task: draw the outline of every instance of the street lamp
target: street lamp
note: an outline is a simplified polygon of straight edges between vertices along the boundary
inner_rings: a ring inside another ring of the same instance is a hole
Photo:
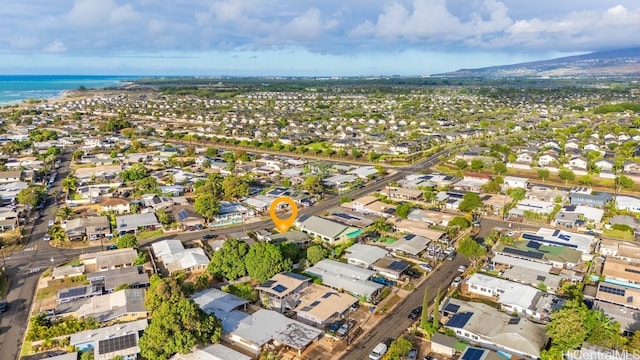
[[[0,247],[0,248],[2,252],[3,268],[3,272],[6,271],[6,262],[4,249],[4,245]]]

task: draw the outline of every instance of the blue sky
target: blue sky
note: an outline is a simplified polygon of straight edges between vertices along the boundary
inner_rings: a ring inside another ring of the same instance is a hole
[[[131,1],[111,0],[8,0],[0,8],[0,74],[101,74],[144,75],[297,75],[351,76],[370,75],[418,75],[549,58],[601,50],[640,46],[640,3],[636,0],[283,0],[144,0]]]

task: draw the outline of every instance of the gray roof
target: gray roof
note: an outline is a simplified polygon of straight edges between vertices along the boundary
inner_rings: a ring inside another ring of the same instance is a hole
[[[77,352],[71,352],[73,353],[68,353],[60,355],[54,356],[47,359],[49,360],[78,360],[78,357],[79,353]]]
[[[337,261],[325,259],[305,271],[307,273],[322,279],[323,284],[338,289],[343,289],[357,296],[363,295],[369,298],[380,289],[382,285],[367,280],[377,272],[365,269],[354,265],[343,263]]]
[[[138,254],[136,250],[132,248],[122,249],[112,250],[101,252],[96,256],[96,264],[99,269],[103,268],[107,268],[115,266],[121,266],[134,263],[138,256]]]
[[[428,239],[419,235],[409,234],[398,240],[386,246],[393,251],[399,251],[416,256],[427,249],[427,245],[432,241]]]
[[[302,221],[300,228],[305,229],[311,232],[315,233],[320,234],[329,238],[334,239],[338,238],[344,231],[348,229],[348,226],[326,219],[316,216],[310,216]]]
[[[137,230],[139,227],[143,227],[155,225],[160,225],[156,217],[155,213],[144,213],[120,216],[116,216],[116,226],[117,232]]]
[[[147,311],[144,305],[145,289],[124,289],[119,291],[99,296],[94,296],[86,303],[81,306],[78,310],[78,317],[93,317],[100,322],[105,322],[113,320],[130,313],[142,313]]]
[[[149,285],[149,276],[141,267],[133,266],[128,267],[96,272],[91,273],[87,275],[87,279],[104,279],[104,287],[106,291],[112,290],[121,285],[126,284],[130,285],[132,287],[137,287]]]
[[[363,262],[369,265],[384,257],[388,254],[388,251],[382,248],[375,246],[368,245],[356,243],[344,250],[347,254],[347,259],[352,259],[358,261]]]
[[[456,338],[439,333],[435,333],[435,334],[431,336],[430,340],[432,343],[436,343],[441,345],[455,349],[455,347],[458,342]]]
[[[209,314],[216,310],[220,310],[227,313],[245,304],[250,302],[239,297],[214,288],[209,288],[196,293],[190,297],[199,305],[199,307]]]
[[[221,344],[213,344],[203,348],[197,349],[188,354],[175,354],[170,360],[251,360],[252,358]]]

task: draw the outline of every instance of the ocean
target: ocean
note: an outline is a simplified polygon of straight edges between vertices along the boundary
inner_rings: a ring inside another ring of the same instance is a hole
[[[88,89],[94,89],[110,87],[116,87],[122,85],[126,82],[140,78],[135,76],[101,76],[79,75],[0,75],[0,106],[5,105],[20,103],[28,99],[49,99],[61,97],[65,91],[75,90],[82,86]]]

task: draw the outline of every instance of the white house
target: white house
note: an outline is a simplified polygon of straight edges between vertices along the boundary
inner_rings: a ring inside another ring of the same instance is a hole
[[[569,164],[572,168],[577,169],[581,169],[586,170],[587,168],[588,163],[586,159],[585,158],[580,156],[575,156],[577,157],[573,157],[569,160]]]
[[[506,176],[505,175],[503,184],[508,188],[522,188],[527,189],[528,182],[528,178],[519,177],[511,176]]]
[[[640,199],[634,197],[619,195],[615,197],[616,208],[620,210],[626,210],[634,212],[640,212]]]

